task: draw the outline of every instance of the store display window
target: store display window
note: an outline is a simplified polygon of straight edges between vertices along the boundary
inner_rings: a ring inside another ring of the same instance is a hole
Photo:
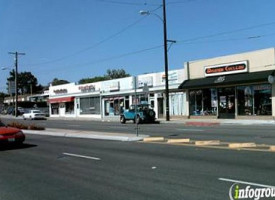
[[[214,88],[209,88],[211,89],[190,90],[189,94],[190,106],[190,115],[217,115],[217,90]]]
[[[238,103],[238,114],[241,115],[272,115],[271,98],[272,88],[270,84],[259,84],[261,85],[240,86],[237,87]]]

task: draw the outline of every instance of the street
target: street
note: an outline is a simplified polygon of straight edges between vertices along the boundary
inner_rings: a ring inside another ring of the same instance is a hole
[[[139,133],[141,134],[153,136],[163,136],[169,138],[189,138],[195,140],[220,140],[224,142],[254,142],[258,144],[266,144],[275,145],[275,137],[274,133],[275,125],[235,125],[209,126],[202,126],[198,127],[194,126],[185,126],[184,124],[176,123],[159,123],[154,124],[139,124]],[[65,129],[78,130],[86,130],[104,132],[127,133],[136,134],[136,125],[131,122],[127,122],[126,124],[121,124],[118,122],[109,122],[77,120],[61,120],[57,119],[41,120],[28,120],[18,119],[2,118],[1,120],[7,124],[14,121],[28,125],[33,124],[44,127],[49,128]]]
[[[1,187],[0,199],[10,200],[17,199],[27,200],[34,199],[151,199],[229,199],[228,194],[231,183],[219,180],[219,178],[225,178],[252,182],[261,184],[274,185],[275,171],[274,173],[275,153],[222,150],[153,144],[134,142],[117,142],[44,136],[28,135],[24,148],[2,149],[1,154],[0,188]],[[87,157],[78,157],[82,155]]]

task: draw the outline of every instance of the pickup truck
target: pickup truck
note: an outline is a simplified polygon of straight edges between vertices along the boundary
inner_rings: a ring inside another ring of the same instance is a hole
[[[33,120],[36,119],[46,119],[46,115],[39,110],[29,110],[29,111],[23,114],[23,118],[24,120],[29,119]]]

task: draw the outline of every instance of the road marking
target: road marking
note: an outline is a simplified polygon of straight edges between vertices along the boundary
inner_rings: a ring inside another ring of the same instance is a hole
[[[190,131],[201,132],[205,130],[202,129],[178,129],[176,130],[183,131]]]
[[[63,153],[63,155],[65,155],[75,157],[84,158],[86,159],[99,160],[97,161],[102,160],[100,158],[87,156],[83,155],[74,154],[70,153]]]
[[[218,180],[227,182],[238,183],[249,185],[257,186],[262,187],[271,188],[275,188],[275,186],[261,184],[250,182],[243,181],[239,180],[236,180],[224,178],[219,178]]]

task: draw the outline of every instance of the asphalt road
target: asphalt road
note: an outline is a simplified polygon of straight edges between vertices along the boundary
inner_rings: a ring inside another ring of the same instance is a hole
[[[57,137],[28,135],[25,145],[21,148],[2,148],[0,152],[0,189],[0,199],[7,200],[40,200],[47,199],[58,200],[62,199],[71,200],[104,200],[115,199],[119,200],[138,199],[162,200],[181,199],[193,200],[197,199],[206,200],[214,200],[229,199],[229,189],[233,183],[222,181],[218,178],[225,178],[275,186],[275,154],[266,152],[235,151],[229,150],[200,148],[180,146],[153,144],[134,142],[117,142],[67,138]],[[74,157],[74,154],[90,157]]]
[[[184,124],[168,123],[162,123],[158,124],[143,124],[139,125],[139,133],[141,134],[153,136],[164,136],[168,138],[189,138],[193,140],[220,140],[224,142],[254,142],[258,144],[266,144],[275,145],[275,126],[273,125],[269,126],[265,125],[225,125],[210,127],[199,127],[185,126]],[[17,121],[21,123],[28,124],[34,124],[45,127],[50,128],[58,128],[65,129],[82,130],[99,131],[103,132],[134,133],[136,132],[136,127],[134,123],[129,122],[125,124],[121,124],[118,122],[85,121],[73,120],[33,120],[35,121],[27,120],[25,121],[21,119],[10,119],[4,118],[1,120],[7,123],[14,121]]]

